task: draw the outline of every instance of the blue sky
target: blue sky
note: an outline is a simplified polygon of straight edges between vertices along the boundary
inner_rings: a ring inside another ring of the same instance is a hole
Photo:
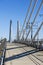
[[[17,24],[17,20],[18,20],[21,26],[20,26],[21,28],[24,21],[26,14],[30,1],[31,0],[0,0],[0,38],[2,38],[7,37],[5,38],[9,39],[9,28],[10,18],[12,21],[12,38],[13,40],[16,36]],[[37,10],[39,3],[40,5],[41,0],[38,0],[38,3],[35,9],[36,10]],[[39,21],[39,18],[36,19],[38,22],[43,20],[43,17],[41,17]],[[43,6],[40,11],[40,13],[43,13]],[[32,21],[33,17],[33,15],[31,19]],[[35,10],[34,13],[32,14],[35,14]]]

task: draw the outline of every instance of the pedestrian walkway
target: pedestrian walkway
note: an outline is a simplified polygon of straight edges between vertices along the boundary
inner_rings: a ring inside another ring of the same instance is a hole
[[[6,52],[4,65],[43,65],[43,62],[42,62],[33,56],[33,54],[38,53],[39,52],[35,52],[33,53],[33,50],[35,50],[35,48],[26,46],[26,45],[18,43],[7,43],[6,46]],[[41,53],[42,53],[42,52],[41,51]],[[32,54],[31,55],[31,53],[32,53]]]

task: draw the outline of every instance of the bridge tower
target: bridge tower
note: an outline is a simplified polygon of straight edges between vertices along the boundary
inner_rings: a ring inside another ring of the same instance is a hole
[[[11,32],[12,20],[10,20],[10,24],[9,33],[9,42],[11,42]]]
[[[19,41],[19,21],[17,21],[17,41]]]

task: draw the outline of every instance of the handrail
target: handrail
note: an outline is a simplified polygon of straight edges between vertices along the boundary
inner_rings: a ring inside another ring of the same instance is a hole
[[[6,41],[4,40],[2,40],[1,43],[1,47],[4,47],[0,49],[2,50],[0,50],[2,53],[1,57],[0,58],[1,59],[0,62],[1,64],[0,65],[4,65],[4,60],[6,48],[6,43],[5,45]]]

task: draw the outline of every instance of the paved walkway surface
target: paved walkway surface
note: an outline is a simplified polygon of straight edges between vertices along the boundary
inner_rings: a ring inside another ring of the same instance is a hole
[[[4,65],[43,65],[43,53],[42,55],[43,51],[37,52],[30,54],[35,48],[26,46],[27,45],[16,43],[7,43],[6,46],[6,52]]]

